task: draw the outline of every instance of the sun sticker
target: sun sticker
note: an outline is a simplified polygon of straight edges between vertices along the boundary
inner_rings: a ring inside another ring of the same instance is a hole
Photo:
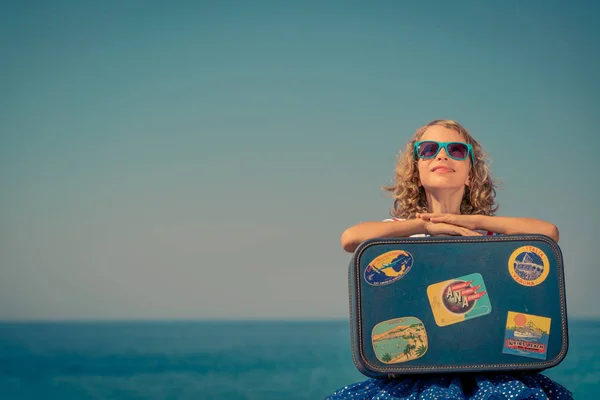
[[[503,350],[503,353],[508,354],[545,360],[546,359],[551,322],[550,318],[509,311],[507,317]]]
[[[532,287],[544,282],[549,274],[550,266],[548,258],[544,252],[538,248],[533,246],[524,246],[514,250],[509,259],[508,266],[509,272],[512,278],[518,283],[524,286]]]
[[[407,274],[413,266],[413,256],[408,252],[401,250],[395,250],[393,251],[387,252],[375,258],[368,266],[365,270],[364,275],[365,281],[371,285],[378,286],[390,284],[398,280]]]
[[[381,322],[374,327],[372,331],[372,344],[377,358],[382,362],[388,364],[402,363],[422,357],[428,351],[428,342],[427,333],[423,324],[417,317],[404,317]]]

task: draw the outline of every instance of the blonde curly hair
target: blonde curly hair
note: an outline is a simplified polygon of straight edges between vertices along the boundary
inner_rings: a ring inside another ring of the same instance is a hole
[[[494,215],[498,208],[495,201],[497,183],[491,177],[487,163],[488,155],[484,153],[482,147],[469,133],[464,127],[454,120],[434,120],[416,130],[412,138],[407,144],[404,150],[400,152],[395,169],[395,180],[393,185],[383,187],[383,190],[393,193],[394,201],[390,214],[395,217],[408,219],[416,217],[417,213],[429,212],[424,188],[419,185],[420,181],[417,164],[417,159],[414,154],[414,143],[418,141],[429,127],[437,125],[453,130],[461,134],[466,142],[472,146],[474,154],[475,162],[470,168],[470,185],[466,186],[460,208],[461,214],[471,214]]]

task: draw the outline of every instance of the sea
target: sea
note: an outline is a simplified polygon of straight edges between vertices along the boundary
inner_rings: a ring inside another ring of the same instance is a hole
[[[343,320],[311,321],[166,321],[70,322],[0,322],[0,400],[147,399],[222,399],[243,400],[322,399],[340,387],[368,379],[356,370],[351,358],[349,323]],[[571,390],[576,399],[600,399],[600,320],[575,320],[569,319],[570,345],[568,355],[561,364],[543,373]]]

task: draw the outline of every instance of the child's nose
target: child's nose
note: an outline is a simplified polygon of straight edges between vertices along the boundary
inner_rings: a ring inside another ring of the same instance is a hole
[[[438,153],[437,158],[440,159],[448,159],[448,156],[446,152],[445,148],[441,148],[439,152]]]

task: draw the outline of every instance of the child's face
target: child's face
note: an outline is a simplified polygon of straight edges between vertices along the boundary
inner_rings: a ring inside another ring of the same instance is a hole
[[[470,164],[470,157],[462,161],[453,159],[447,155],[446,151],[443,147],[434,158],[428,159],[418,159],[418,168],[421,185],[428,191],[443,189],[459,189],[468,184]],[[419,140],[422,141],[430,140],[440,142],[466,142],[461,134],[454,130],[441,126],[434,125],[428,128]]]

